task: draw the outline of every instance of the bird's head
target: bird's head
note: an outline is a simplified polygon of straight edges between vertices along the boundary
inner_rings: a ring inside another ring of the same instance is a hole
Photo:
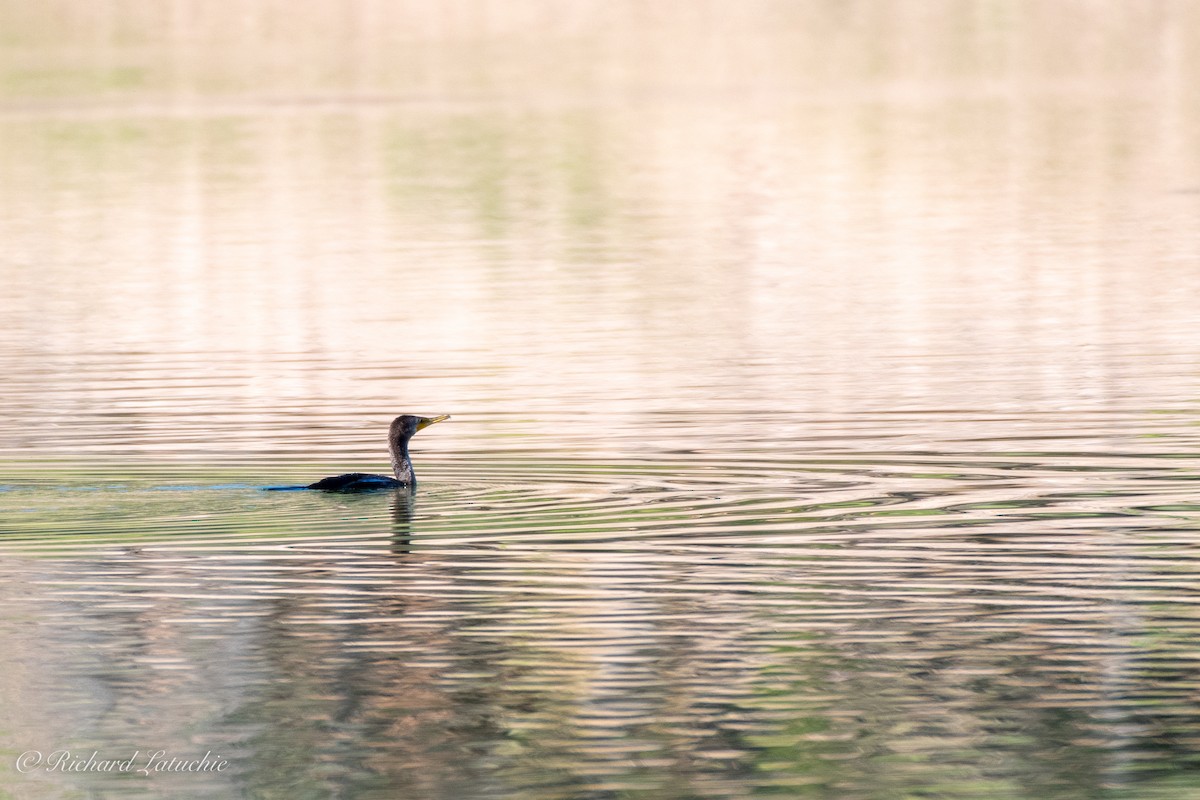
[[[433,417],[425,417],[407,414],[396,417],[390,425],[389,438],[393,441],[406,441],[425,427],[449,419],[449,415],[440,415]]]

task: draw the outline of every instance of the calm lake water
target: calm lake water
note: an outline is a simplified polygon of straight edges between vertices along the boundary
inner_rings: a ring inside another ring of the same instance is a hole
[[[722,798],[1197,798],[1200,781],[1200,5],[1178,2],[566,2],[129,4],[0,2],[0,797],[19,798],[193,797],[572,800]],[[386,425],[399,412],[454,415],[413,440],[419,491],[345,496],[260,491],[344,471],[387,471]],[[142,767],[161,758],[220,760],[223,768],[183,773]],[[132,764],[130,769],[52,767],[52,753]]]

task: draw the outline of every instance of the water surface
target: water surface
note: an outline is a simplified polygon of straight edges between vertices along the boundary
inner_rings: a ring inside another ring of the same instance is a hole
[[[566,4],[364,5],[247,3],[242,17],[183,2],[161,12],[78,3],[0,7],[0,265],[4,321],[0,335],[0,777],[12,797],[697,798],[1192,798],[1200,788],[1198,531],[1200,172],[1195,10],[1184,5],[994,3],[941,3]],[[419,491],[345,496],[260,491],[350,470],[386,471],[386,423],[399,412],[454,415],[413,440]],[[76,754],[221,756],[229,767],[204,774],[18,771],[21,752],[69,750]]]

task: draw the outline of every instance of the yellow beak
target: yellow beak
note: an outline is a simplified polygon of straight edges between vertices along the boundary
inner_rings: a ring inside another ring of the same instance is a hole
[[[433,424],[449,419],[451,415],[445,414],[429,418],[422,418],[420,422],[416,425],[416,430],[419,431]]]

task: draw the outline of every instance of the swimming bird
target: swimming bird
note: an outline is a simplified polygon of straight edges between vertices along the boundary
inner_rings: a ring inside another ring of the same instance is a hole
[[[351,473],[328,477],[306,486],[288,487],[268,487],[273,490],[290,489],[308,489],[332,492],[350,493],[409,487],[415,487],[416,481],[408,449],[408,442],[417,432],[435,423],[449,419],[449,415],[426,417],[406,414],[396,417],[390,425],[388,439],[394,478],[379,474]]]

